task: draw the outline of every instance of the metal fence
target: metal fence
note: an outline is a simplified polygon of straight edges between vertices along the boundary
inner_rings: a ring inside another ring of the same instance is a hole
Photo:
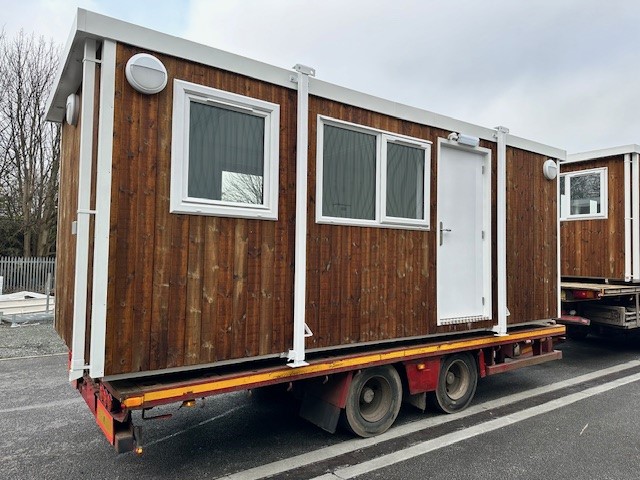
[[[49,288],[53,289],[55,276],[55,259],[44,257],[32,257],[28,258],[20,257],[0,257],[0,276],[3,280],[0,284],[0,293],[5,294],[21,291],[28,291],[40,293],[47,293],[47,284],[50,280]]]

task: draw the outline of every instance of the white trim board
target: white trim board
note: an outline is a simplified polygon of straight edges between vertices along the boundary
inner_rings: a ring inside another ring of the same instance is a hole
[[[634,144],[629,144],[631,145],[620,146],[570,154],[566,154],[566,160],[562,161],[562,164],[576,163],[594,160],[619,155],[634,153],[640,153],[640,145]]]
[[[55,87],[47,103],[47,120],[62,122],[67,94],[76,91],[80,83],[81,69],[77,68],[77,61],[81,59],[81,51],[78,47],[86,37],[119,42],[244,75],[295,90],[297,86],[290,82],[291,71],[187,40],[162,33],[82,9],[78,9],[76,18],[55,82]],[[480,126],[425,110],[405,105],[315,79],[309,78],[309,94],[315,95],[416,123],[475,136],[494,143],[494,129]],[[564,160],[566,156],[564,150],[514,136],[507,135],[507,145]]]

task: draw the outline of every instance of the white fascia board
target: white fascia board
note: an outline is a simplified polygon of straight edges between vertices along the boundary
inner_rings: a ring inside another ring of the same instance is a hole
[[[489,141],[494,142],[494,129],[487,128],[418,108],[395,102],[316,79],[309,78],[309,93],[319,97],[362,108],[412,122],[446,130],[452,132],[463,133]]]
[[[518,148],[527,151],[544,155],[563,162],[567,159],[567,154],[565,150],[557,148],[519,137],[509,134],[507,134],[506,144],[511,147]]]
[[[229,71],[291,89],[297,88],[290,83],[291,70],[285,69],[153,30],[78,8],[76,23],[70,39],[70,45],[65,51],[66,58],[55,85],[54,93],[51,98],[47,118],[54,121],[62,121],[67,95],[75,91],[80,83],[81,68],[73,69],[73,61],[81,61],[81,50],[74,47],[86,37],[93,37],[98,40],[106,39],[127,44],[155,52]],[[468,134],[494,143],[494,129],[477,125],[425,110],[409,106],[311,78],[308,86],[310,94],[413,122],[452,132]],[[564,159],[564,151],[509,135],[507,141],[508,145],[557,158]]]
[[[634,144],[629,144],[631,145],[620,146],[584,152],[567,155],[567,159],[562,163],[575,163],[599,159],[612,156],[636,153],[640,153],[640,145]]]
[[[60,123],[64,120],[67,96],[71,93],[75,93],[82,80],[83,69],[82,60],[84,52],[84,42],[76,41],[76,36],[78,16],[75,17],[70,33],[64,48],[61,52],[59,65],[56,73],[56,77],[52,85],[53,87],[48,97],[45,109],[47,121]]]

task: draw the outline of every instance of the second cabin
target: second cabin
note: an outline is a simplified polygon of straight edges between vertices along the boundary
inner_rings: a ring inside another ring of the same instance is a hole
[[[568,155],[566,161],[561,163],[560,188],[560,205],[562,258],[561,273],[563,278],[586,278],[617,281],[640,281],[640,145],[630,145]]]
[[[512,135],[505,128],[489,129],[320,81],[310,67],[283,69],[79,9],[50,103],[48,119],[63,123],[56,293],[56,329],[72,350],[71,375],[78,377],[86,367],[92,377],[118,377],[205,367],[250,360],[282,357],[294,366],[303,365],[306,356],[322,352],[477,331],[506,333],[508,327],[550,320],[559,314],[557,191],[556,163],[566,152]]]

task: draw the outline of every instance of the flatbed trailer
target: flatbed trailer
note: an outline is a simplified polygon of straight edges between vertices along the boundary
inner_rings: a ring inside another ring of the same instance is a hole
[[[505,336],[483,332],[450,338],[435,339],[392,347],[369,349],[339,354],[319,354],[308,359],[309,366],[295,368],[269,361],[188,372],[113,380],[94,380],[87,375],[73,382],[85,400],[106,438],[119,453],[133,450],[142,454],[142,428],[133,424],[132,411],[140,410],[144,413],[155,407],[179,402],[191,407],[197,400],[225,393],[282,384],[295,391],[301,400],[299,415],[330,433],[335,432],[341,415],[345,416],[346,424],[356,435],[366,437],[383,433],[393,424],[403,401],[424,411],[429,403],[446,413],[454,413],[467,407],[473,398],[479,378],[562,358],[562,352],[554,349],[554,345],[565,333],[565,326],[550,324],[512,328]]]
[[[560,322],[568,327],[567,334],[573,338],[581,338],[587,335],[590,331],[605,332],[618,331],[616,332],[633,331],[640,329],[640,284],[636,283],[608,281],[595,279],[572,279],[561,282],[562,315]]]

